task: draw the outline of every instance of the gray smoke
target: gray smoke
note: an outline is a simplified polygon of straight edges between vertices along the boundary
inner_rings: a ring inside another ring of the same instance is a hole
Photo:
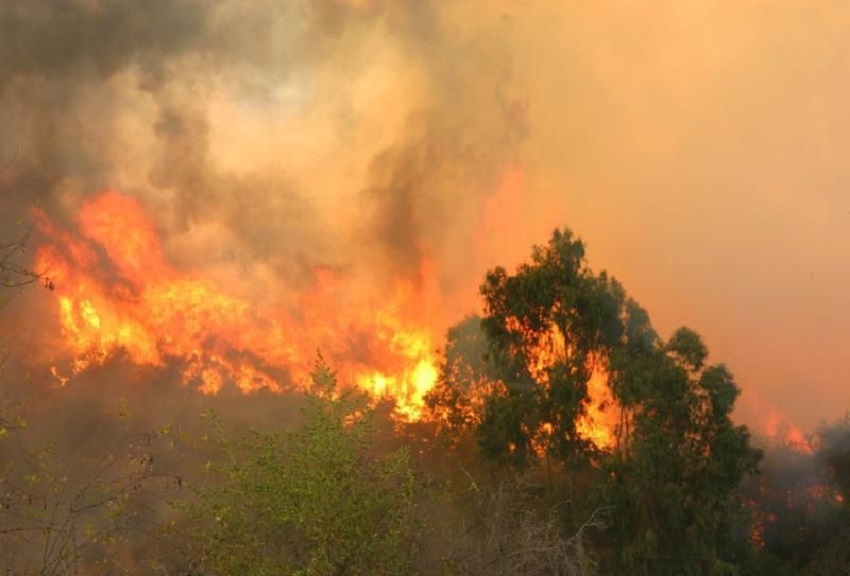
[[[57,0],[10,4],[0,9],[0,153],[13,159],[1,186],[5,211],[20,214],[33,203],[66,224],[84,198],[110,186],[138,196],[153,212],[169,246],[186,246],[180,239],[204,226],[219,225],[221,233],[206,253],[229,253],[246,267],[259,262],[273,266],[286,286],[302,287],[316,264],[347,270],[368,266],[385,279],[401,276],[415,281],[425,253],[439,258],[448,229],[463,225],[456,206],[478,205],[491,192],[506,161],[514,155],[521,136],[505,105],[511,82],[510,59],[497,29],[459,35],[432,2],[353,3],[325,0],[312,2],[96,1]],[[283,143],[273,134],[247,134],[240,146],[246,157],[230,158],[220,134],[239,129],[241,120],[282,118],[278,128],[299,133]],[[317,147],[338,153],[313,168],[328,177],[319,185],[311,172],[293,174],[290,164],[301,161],[296,140],[313,138],[311,120],[325,122]],[[382,91],[393,91],[398,80],[412,83],[391,98],[394,127],[383,127]],[[411,69],[410,76],[375,67],[375,56]],[[369,73],[384,83],[359,104],[352,89],[368,92]],[[175,247],[174,260],[198,262],[205,254],[186,254]],[[252,163],[252,153],[275,159],[274,163]],[[237,113],[232,119],[219,112],[224,107]],[[340,218],[350,221],[344,230],[337,229]]]

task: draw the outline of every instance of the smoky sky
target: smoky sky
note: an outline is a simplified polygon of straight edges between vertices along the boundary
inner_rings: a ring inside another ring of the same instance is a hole
[[[558,226],[568,226],[587,242],[591,267],[610,270],[646,308],[663,336],[685,323],[703,334],[715,360],[726,362],[744,390],[740,418],[756,423],[768,404],[806,427],[850,409],[840,357],[850,344],[850,195],[847,191],[850,114],[845,104],[850,93],[850,10],[842,2],[668,2],[542,3],[519,0],[483,2],[404,0],[156,0],[5,1],[0,12],[0,228],[8,235],[33,204],[68,226],[84,199],[108,187],[137,197],[153,216],[173,265],[249,280],[259,297],[296,295],[312,285],[317,267],[348,277],[352,301],[363,304],[400,277],[423,285],[431,273],[439,295],[424,305],[435,334],[477,308],[476,287],[489,266],[514,266]]]

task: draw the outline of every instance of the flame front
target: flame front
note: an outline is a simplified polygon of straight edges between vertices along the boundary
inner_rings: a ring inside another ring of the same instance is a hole
[[[342,315],[334,300],[340,278],[328,270],[316,269],[314,287],[297,297],[298,314],[278,304],[258,303],[225,290],[201,271],[182,272],[168,262],[151,220],[135,198],[108,190],[86,202],[76,215],[78,236],[52,222],[42,213],[37,213],[40,230],[47,242],[37,251],[36,265],[54,279],[62,341],[59,348],[72,360],[68,368],[52,370],[60,381],[121,353],[137,365],[163,366],[173,363],[180,367],[183,383],[195,385],[205,393],[216,394],[229,381],[245,392],[267,389],[275,391],[305,383],[318,349],[324,351],[339,370],[341,382],[353,382],[376,396],[394,398],[399,412],[409,418],[419,417],[425,395],[437,379],[436,359],[430,332],[406,319],[405,312],[416,305],[417,291],[412,283],[399,280],[376,309],[352,308]]]

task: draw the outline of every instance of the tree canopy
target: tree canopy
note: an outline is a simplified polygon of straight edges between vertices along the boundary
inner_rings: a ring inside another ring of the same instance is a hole
[[[730,372],[723,364],[707,365],[708,350],[698,333],[681,327],[665,342],[654,332],[647,314],[615,278],[591,270],[586,261],[584,244],[567,230],[556,230],[546,245],[533,248],[530,261],[519,266],[513,274],[500,267],[489,272],[480,288],[485,311],[481,319],[469,318],[449,331],[440,380],[428,400],[432,412],[449,430],[472,429],[484,458],[523,469],[544,459],[557,462],[570,481],[571,510],[575,510],[575,476],[579,471],[596,476],[592,498],[613,507],[610,537],[616,551],[610,562],[611,568],[633,574],[715,574],[734,567],[735,545],[741,541],[738,488],[744,477],[755,471],[761,454],[750,446],[748,429],[731,423],[730,415],[739,391]],[[588,386],[597,373],[604,373],[613,403],[596,408],[620,413],[613,431],[617,441],[605,446],[596,445],[581,426],[593,401]]]

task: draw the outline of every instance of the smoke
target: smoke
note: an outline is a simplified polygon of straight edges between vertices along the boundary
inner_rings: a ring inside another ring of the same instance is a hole
[[[751,504],[756,540],[767,553],[786,559],[806,562],[824,553],[817,548],[829,543],[840,531],[844,521],[850,476],[847,442],[850,435],[847,416],[841,420],[822,425],[808,440],[804,450],[792,439],[767,438],[756,436],[753,441],[764,450],[764,459],[760,466],[760,473],[746,480],[744,484],[746,498]]]
[[[850,341],[844,295],[850,289],[846,151],[847,8],[839,3],[768,5],[672,5],[651,10],[633,3],[574,6],[507,0],[482,3],[409,0],[156,0],[40,0],[3,3],[0,19],[0,233],[10,238],[35,204],[53,221],[74,229],[74,215],[88,198],[107,188],[136,196],[154,219],[171,265],[201,273],[260,302],[283,302],[295,309],[326,271],[341,280],[340,307],[367,308],[401,280],[417,286],[421,319],[436,338],[476,306],[476,286],[489,266],[517,263],[556,226],[567,225],[588,241],[591,265],[614,272],[666,333],[685,323],[702,332],[715,355],[730,365],[744,388],[742,416],[751,420],[760,408],[745,392],[752,388],[805,426],[844,413],[850,397],[840,386],[839,353]]]
[[[0,98],[4,129],[0,149],[15,159],[4,180],[4,201],[19,211],[32,204],[41,205],[51,218],[67,222],[86,197],[108,187],[136,195],[154,214],[176,261],[201,267],[224,255],[247,269],[261,264],[273,268],[276,285],[301,291],[316,266],[330,266],[354,274],[376,275],[383,283],[399,277],[420,281],[422,262],[470,241],[470,220],[494,188],[507,162],[518,155],[522,120],[513,112],[511,58],[497,23],[466,31],[436,2],[202,2],[189,0],[148,5],[118,1],[13,3],[0,13],[3,29]],[[439,269],[447,279],[458,271]]]

